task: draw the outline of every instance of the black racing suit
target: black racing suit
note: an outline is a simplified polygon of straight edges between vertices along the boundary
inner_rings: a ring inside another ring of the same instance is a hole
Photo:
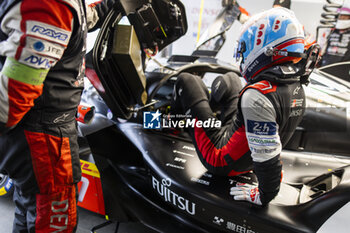
[[[279,190],[282,166],[280,160],[280,152],[291,137],[296,127],[301,120],[305,107],[305,96],[303,88],[299,82],[287,84],[275,83],[265,80],[261,77],[259,82],[247,85],[240,93],[231,92],[231,96],[237,96],[237,98],[226,98],[223,102],[229,100],[230,104],[226,105],[224,112],[228,111],[234,114],[221,113],[227,115],[231,115],[231,119],[222,121],[223,125],[219,128],[195,128],[190,131],[201,162],[211,172],[215,174],[233,176],[253,170],[257,176],[259,183],[259,190],[262,204],[266,204],[275,197]],[[201,80],[197,77],[186,73],[179,76],[176,86],[177,99],[181,99],[183,109],[193,117],[203,121],[215,117],[209,105],[208,96],[206,96],[205,86],[201,84]],[[240,79],[233,73],[229,73],[231,79]],[[216,90],[215,84],[212,88],[212,92]]]
[[[324,54],[322,58],[321,65],[322,66],[340,62],[350,61],[350,28],[344,30],[334,29],[329,36]]]
[[[98,27],[107,11],[115,2],[111,0],[106,0],[95,6],[85,6],[84,0],[45,0],[41,1],[21,0],[5,0],[0,3],[0,114],[0,171],[8,174],[14,181],[15,188],[14,199],[16,207],[13,232],[75,232],[77,223],[76,198],[77,194],[76,185],[80,180],[81,175],[78,151],[76,123],[75,118],[77,108],[82,90],[85,65],[86,36],[88,28]]]

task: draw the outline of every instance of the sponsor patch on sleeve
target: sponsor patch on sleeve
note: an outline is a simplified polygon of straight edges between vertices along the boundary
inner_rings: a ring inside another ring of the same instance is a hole
[[[277,132],[277,127],[275,122],[263,122],[257,121],[247,120],[247,124],[248,132],[253,134],[260,135],[275,135]]]
[[[65,47],[58,44],[54,43],[44,40],[32,37],[26,37],[26,48],[30,49],[34,54],[43,55],[41,56],[46,56],[57,59],[58,61],[62,56],[64,52],[65,48]]]
[[[67,46],[68,43],[71,35],[71,32],[54,26],[52,25],[37,21],[26,21],[26,34],[35,37],[54,42],[62,45]]]
[[[57,63],[58,59],[47,57],[49,56],[43,56],[32,52],[31,50],[24,48],[20,57],[19,61],[24,64],[32,67],[38,69],[49,69],[55,65]]]

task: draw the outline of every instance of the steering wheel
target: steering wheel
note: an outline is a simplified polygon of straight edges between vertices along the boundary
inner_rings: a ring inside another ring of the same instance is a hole
[[[189,73],[196,74],[203,78],[204,74],[208,72],[218,73],[220,74],[224,74],[228,72],[234,72],[238,75],[240,76],[241,75],[239,71],[236,67],[232,66],[227,66],[218,64],[210,63],[199,63],[197,64],[191,64],[183,66],[176,70],[164,76],[151,92],[148,98],[147,103],[149,103],[152,101],[159,90],[167,81],[174,77],[178,76],[180,73],[185,72]]]

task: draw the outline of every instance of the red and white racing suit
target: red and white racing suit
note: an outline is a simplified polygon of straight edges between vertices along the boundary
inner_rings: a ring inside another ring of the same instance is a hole
[[[229,116],[222,120],[222,127],[196,127],[189,130],[198,155],[203,165],[212,173],[225,176],[234,176],[254,170],[258,180],[261,203],[266,204],[272,200],[277,194],[280,186],[282,165],[280,159],[281,150],[288,142],[301,120],[305,110],[305,95],[301,82],[281,83],[269,81],[261,74],[261,81],[249,84],[239,93],[239,88],[231,88],[230,95],[223,97],[224,102],[230,103],[221,114]],[[200,78],[186,73],[181,73],[177,79],[175,92],[175,101],[181,102],[183,110],[190,116],[203,122],[207,120],[216,118],[209,104],[206,88]],[[212,87],[211,98],[224,83],[220,81]],[[232,72],[224,75],[240,83],[238,76]]]
[[[44,0],[40,1],[22,0],[5,0],[0,2],[0,136],[0,171],[8,174],[14,181],[15,188],[14,199],[16,207],[13,232],[74,232],[77,224],[76,198],[77,194],[76,184],[80,181],[81,174],[78,151],[75,115],[83,87],[85,46],[87,30],[100,25],[101,19],[115,1],[104,1],[97,5],[87,7],[83,0]]]

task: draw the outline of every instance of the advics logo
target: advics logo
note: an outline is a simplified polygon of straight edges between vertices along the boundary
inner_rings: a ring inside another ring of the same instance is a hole
[[[160,121],[161,112],[160,114],[158,109],[157,112],[144,112],[143,119],[143,128],[148,129],[160,129],[161,127],[161,119]]]
[[[47,68],[47,69],[51,68],[53,62],[46,58],[33,55],[30,56],[24,59],[24,61],[28,62],[34,65]]]

